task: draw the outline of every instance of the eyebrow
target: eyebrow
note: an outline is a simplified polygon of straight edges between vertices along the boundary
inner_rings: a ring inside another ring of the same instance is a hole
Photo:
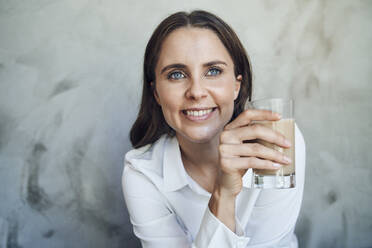
[[[174,64],[171,64],[166,66],[161,70],[161,74],[162,74],[166,71],[170,69],[176,68],[177,69],[182,69],[186,68],[186,65],[178,63]]]
[[[174,63],[176,64],[171,64],[166,66],[162,68],[161,73],[162,74],[166,71],[173,68],[178,69],[185,69],[187,66],[184,64],[178,63]],[[203,64],[203,67],[207,67],[218,64],[223,64],[227,66],[227,63],[223,61],[218,60],[214,60]]]
[[[203,67],[207,67],[218,64],[223,64],[227,66],[227,63],[223,61],[217,60],[213,60],[215,61],[208,62],[204,64],[203,63]]]

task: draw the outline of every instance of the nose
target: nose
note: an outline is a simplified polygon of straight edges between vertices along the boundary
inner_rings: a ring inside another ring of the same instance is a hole
[[[202,79],[192,78],[194,79],[190,80],[186,93],[186,98],[193,100],[198,100],[203,98],[207,96],[207,91],[203,85]]]

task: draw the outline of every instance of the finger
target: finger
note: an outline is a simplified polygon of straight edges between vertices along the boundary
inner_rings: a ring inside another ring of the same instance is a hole
[[[281,152],[275,150],[258,143],[247,143],[245,144],[221,144],[219,147],[220,153],[222,157],[255,157],[263,159],[270,160],[274,162],[285,164],[289,164],[292,162],[291,159],[286,156]]]
[[[222,138],[224,138],[222,143],[239,144],[246,140],[250,140],[259,139],[288,149],[291,145],[290,141],[286,139],[284,135],[279,132],[272,130],[272,129],[259,124],[253,124],[246,126],[226,131],[221,134]]]
[[[233,157],[229,158],[221,158],[221,165],[223,170],[231,171],[234,170],[240,170],[252,168],[257,169],[266,169],[275,170],[279,169],[281,165],[277,163],[273,162],[269,160],[262,159],[255,157]]]
[[[281,118],[279,114],[268,110],[249,109],[244,111],[243,111],[237,118],[227,125],[225,126],[225,130],[233,129],[239,127],[245,126],[249,124],[253,121],[255,120],[260,121],[268,120],[269,121],[273,121],[278,120]]]

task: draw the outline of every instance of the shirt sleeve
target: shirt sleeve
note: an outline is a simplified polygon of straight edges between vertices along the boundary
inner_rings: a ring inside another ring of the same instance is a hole
[[[237,218],[235,218],[236,228],[236,233],[233,232],[217,218],[213,214],[208,207],[207,207],[197,236],[193,247],[203,248],[206,247],[210,248],[215,247],[226,247],[241,248],[246,247],[250,239],[245,236],[245,232]]]
[[[168,205],[167,207],[167,201],[154,184],[143,174],[130,166],[125,165],[122,181],[124,196],[133,228],[134,233],[140,240],[143,248],[162,248],[167,247],[190,248],[207,248],[224,247],[241,248],[246,246],[249,241],[245,236],[244,230],[236,218],[236,233],[233,232],[214,216],[207,206],[197,236],[193,242],[191,236],[178,220],[176,215]]]

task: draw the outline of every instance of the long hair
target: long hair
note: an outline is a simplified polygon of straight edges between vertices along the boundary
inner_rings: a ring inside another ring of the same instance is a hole
[[[230,55],[234,63],[234,70],[235,76],[242,75],[242,79],[239,94],[237,98],[234,102],[234,111],[230,122],[234,119],[243,111],[245,102],[251,100],[252,90],[252,79],[251,66],[245,50],[238,37],[229,25],[215,15],[205,11],[197,10],[190,13],[182,12],[178,12],[171,15],[162,21],[157,27],[153,33],[147,45],[144,58],[143,71],[143,85],[141,105],[137,118],[130,131],[130,139],[134,148],[138,148],[145,145],[154,143],[157,140],[164,134],[174,135],[175,131],[166,123],[161,108],[157,103],[154,96],[155,85],[150,83],[152,82],[156,84],[155,69],[159,56],[162,44],[167,36],[173,31],[182,27],[192,27],[203,28],[211,30],[218,36]]]

